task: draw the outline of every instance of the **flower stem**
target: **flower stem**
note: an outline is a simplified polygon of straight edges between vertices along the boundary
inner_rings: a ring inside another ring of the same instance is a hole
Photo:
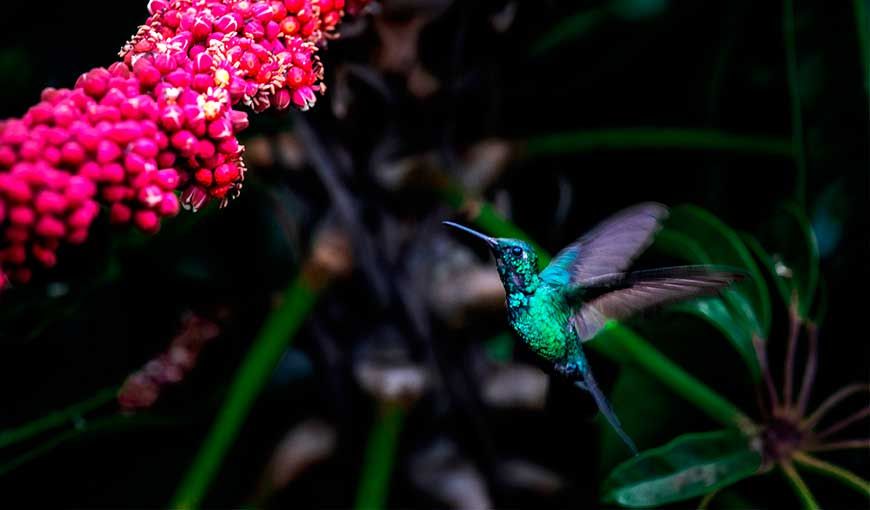
[[[866,496],[870,498],[870,483],[854,473],[838,466],[832,464],[816,458],[803,452],[795,452],[792,459],[798,464],[810,470],[837,480],[847,486],[856,490]]]
[[[104,389],[87,399],[29,422],[21,426],[11,429],[0,431],[0,449],[30,438],[52,429],[68,424],[74,425],[76,421],[82,419],[82,415],[94,410],[114,400],[118,390],[117,386]]]
[[[224,457],[236,438],[255,400],[294,334],[299,328],[316,301],[320,288],[312,283],[303,273],[287,286],[282,304],[270,314],[237,372],[228,392],[226,399],[195,459],[178,488],[170,506],[172,508],[194,508],[199,506],[208,488],[218,471]]]
[[[564,132],[531,137],[525,142],[525,155],[529,157],[600,150],[653,149],[715,150],[720,151],[757,154],[790,158],[794,156],[795,148],[790,141],[779,138],[737,135],[711,130],[663,128],[622,128],[618,129]]]
[[[790,461],[784,461],[779,464],[782,470],[801,501],[803,508],[810,510],[815,510],[820,508],[813,495],[791,463]]]
[[[752,426],[752,420],[730,402],[668,358],[629,328],[612,321],[598,338],[588,344],[609,357],[624,361],[625,354],[629,356],[628,360],[644,369],[677,394],[694,405],[714,420],[727,426],[735,426],[745,431]]]
[[[0,476],[3,476],[25,464],[35,460],[64,444],[86,435],[109,430],[118,430],[128,427],[132,428],[144,425],[168,425],[174,423],[170,420],[148,416],[127,416],[115,414],[110,416],[98,418],[84,422],[77,427],[65,430],[49,437],[35,446],[12,458],[0,463]]]
[[[366,449],[364,464],[354,507],[357,510],[379,510],[385,508],[389,484],[395,453],[405,414],[404,410],[398,404],[384,403],[381,408],[376,421],[370,433]]]

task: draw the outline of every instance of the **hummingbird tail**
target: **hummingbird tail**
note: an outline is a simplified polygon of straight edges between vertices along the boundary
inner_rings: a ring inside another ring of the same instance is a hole
[[[584,381],[575,381],[575,385],[589,392],[595,401],[600,411],[604,416],[617,434],[625,443],[635,456],[638,455],[638,451],[633,441],[623,429],[617,416],[606,397],[601,391],[597,385],[591,371],[587,369],[584,375]]]

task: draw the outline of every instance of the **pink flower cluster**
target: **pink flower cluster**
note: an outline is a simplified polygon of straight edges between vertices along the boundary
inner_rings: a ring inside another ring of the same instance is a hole
[[[29,109],[23,117],[0,123],[0,284],[7,274],[14,282],[28,282],[35,266],[52,267],[56,262],[56,252],[63,243],[79,244],[86,241],[91,224],[104,210],[113,224],[132,223],[145,232],[157,232],[162,218],[177,215],[181,206],[195,210],[213,198],[224,204],[239,193],[245,173],[238,133],[248,126],[247,113],[233,108],[240,103],[258,112],[274,107],[281,111],[292,104],[304,110],[315,104],[316,94],[324,91],[322,68],[317,50],[334,32],[345,10],[356,13],[368,0],[306,0],[150,0],[150,17],[121,52],[122,61],[83,74],[72,89],[45,89],[40,103]]]

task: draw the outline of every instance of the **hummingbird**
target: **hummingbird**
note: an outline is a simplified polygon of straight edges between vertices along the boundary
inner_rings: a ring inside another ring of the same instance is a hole
[[[646,309],[700,296],[714,294],[744,277],[741,271],[702,265],[666,267],[646,270],[628,271],[632,263],[652,242],[668,212],[664,205],[648,202],[627,208],[604,220],[555,256],[547,267],[539,272],[536,252],[528,243],[517,239],[491,237],[459,224],[447,221],[442,223],[473,235],[487,243],[495,258],[498,272],[506,293],[506,306],[510,325],[526,346],[540,358],[548,369],[591,394],[600,411],[634,455],[638,455],[635,444],[622,427],[615,412],[596,382],[582,346],[599,332],[609,320],[622,320]]]

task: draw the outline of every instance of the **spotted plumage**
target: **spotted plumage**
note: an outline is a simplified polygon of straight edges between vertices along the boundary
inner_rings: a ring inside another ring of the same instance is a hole
[[[624,319],[643,309],[715,292],[743,277],[739,272],[700,266],[682,266],[643,271],[625,272],[633,261],[651,243],[668,211],[663,205],[652,203],[643,203],[615,214],[557,254],[546,268],[539,272],[537,256],[531,246],[521,240],[489,237],[466,227],[450,222],[444,224],[466,231],[487,242],[495,257],[500,278],[505,288],[509,323],[526,346],[548,364],[555,373],[565,377],[581,388],[590,392],[602,413],[633,452],[637,451],[632,441],[623,430],[613,410],[596,383],[581,344],[591,339],[611,319]]]

